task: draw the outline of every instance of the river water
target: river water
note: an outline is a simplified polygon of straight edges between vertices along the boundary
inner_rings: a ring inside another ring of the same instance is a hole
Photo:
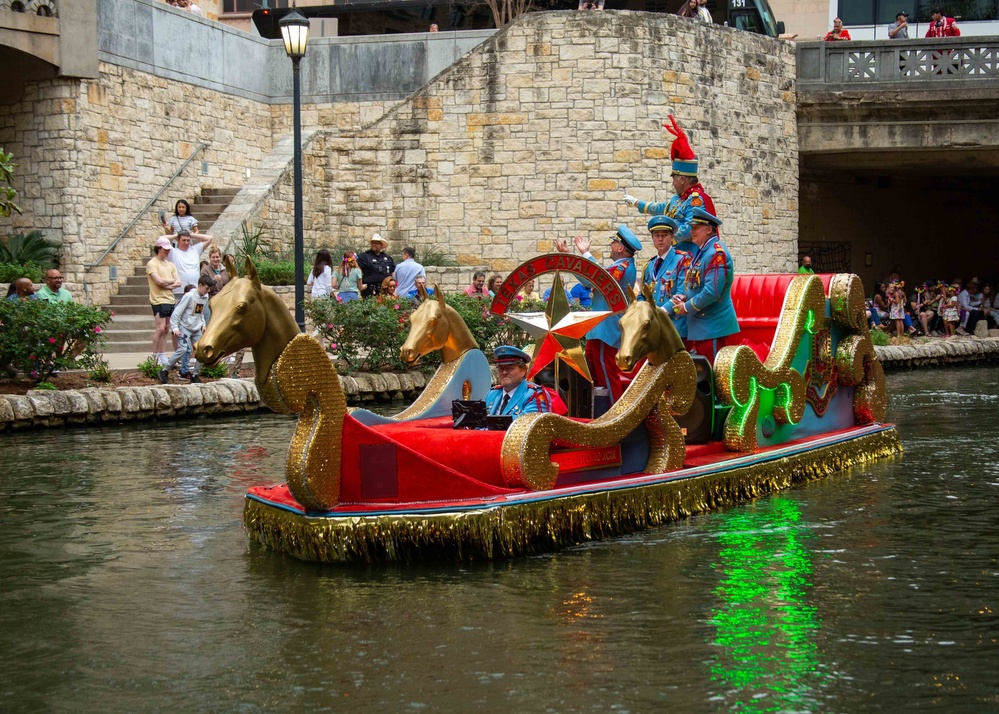
[[[275,415],[0,435],[0,712],[106,712],[527,711],[852,712],[937,707],[949,712],[999,711],[999,469],[995,457],[999,371],[992,368],[890,374],[891,414],[902,432],[905,457],[866,466],[754,502],[632,536],[578,547],[558,554],[490,564],[335,567],[301,563],[249,544],[240,526],[243,495],[248,486],[279,481],[293,420]]]

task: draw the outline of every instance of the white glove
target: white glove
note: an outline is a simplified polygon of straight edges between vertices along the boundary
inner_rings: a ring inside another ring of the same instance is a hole
[[[628,194],[624,194],[623,201],[628,205],[633,207],[637,205],[638,199]]]

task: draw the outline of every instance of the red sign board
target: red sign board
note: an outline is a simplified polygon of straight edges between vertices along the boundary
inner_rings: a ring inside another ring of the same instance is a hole
[[[587,281],[603,296],[611,312],[621,312],[627,309],[628,301],[618,282],[603,268],[590,260],[579,256],[561,253],[552,253],[539,256],[524,263],[513,271],[501,285],[494,298],[491,309],[494,314],[505,314],[511,302],[525,283],[541,275],[558,271],[570,273]]]
[[[558,465],[560,473],[566,473],[618,466],[622,464],[620,444],[614,446],[553,451],[551,453],[551,461]]]

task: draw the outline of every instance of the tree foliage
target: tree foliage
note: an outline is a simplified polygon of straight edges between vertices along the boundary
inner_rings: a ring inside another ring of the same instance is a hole
[[[13,162],[13,154],[6,152],[4,148],[0,147],[0,216],[8,217],[15,213],[21,214],[21,208],[15,203],[17,192],[12,186],[14,170],[18,165]]]

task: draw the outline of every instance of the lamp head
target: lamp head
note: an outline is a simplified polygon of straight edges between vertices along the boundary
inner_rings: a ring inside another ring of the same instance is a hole
[[[293,8],[291,12],[280,20],[279,25],[286,53],[292,60],[299,60],[305,56],[310,22],[306,17]]]

